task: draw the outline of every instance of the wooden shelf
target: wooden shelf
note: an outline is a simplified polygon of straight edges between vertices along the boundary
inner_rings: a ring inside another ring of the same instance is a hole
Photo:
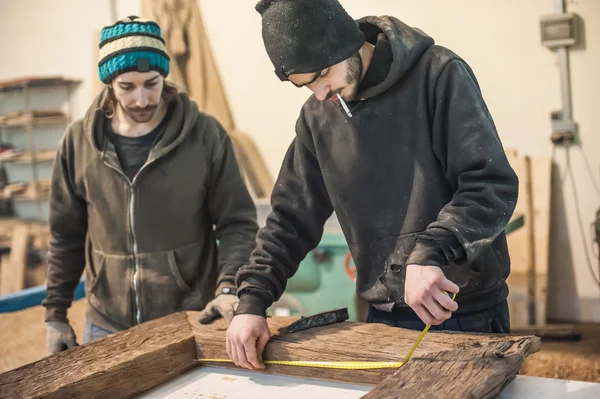
[[[0,162],[13,162],[17,164],[28,164],[32,163],[32,154],[27,151],[6,151],[6,155],[5,153],[0,154]],[[37,163],[53,162],[56,156],[56,150],[37,150],[35,158]]]
[[[14,229],[17,225],[26,224],[34,238],[33,245],[34,248],[46,248],[48,247],[50,232],[49,226],[46,222],[34,221],[30,221],[17,218],[0,218],[0,247],[10,247]]]
[[[49,76],[45,77],[37,76],[31,76],[27,77],[21,77],[4,81],[0,81],[0,92],[21,91],[26,87],[32,88],[41,87],[48,87],[71,86],[81,83],[79,79],[68,78],[61,76]]]
[[[50,180],[42,180],[38,182],[37,191],[32,184],[26,183],[16,183],[7,185],[2,192],[2,197],[7,198],[11,198],[17,201],[26,201],[47,200],[49,196]]]
[[[67,117],[61,110],[37,110],[30,112],[17,112],[6,115],[0,115],[0,127],[23,127],[28,125],[63,124],[67,122]]]

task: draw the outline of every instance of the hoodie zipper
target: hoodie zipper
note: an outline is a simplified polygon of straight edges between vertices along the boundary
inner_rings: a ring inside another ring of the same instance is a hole
[[[133,181],[129,181],[129,178],[120,170],[109,163],[105,162],[108,166],[116,171],[124,177],[128,183],[130,191],[129,202],[129,219],[130,229],[132,234],[133,246],[134,268],[134,272],[132,276],[132,284],[134,292],[135,308],[135,312],[134,324],[141,324],[141,313],[139,295],[139,262],[137,240],[135,232],[134,212],[135,196],[134,185],[141,172],[149,165],[158,158],[154,158],[142,166],[134,177]]]

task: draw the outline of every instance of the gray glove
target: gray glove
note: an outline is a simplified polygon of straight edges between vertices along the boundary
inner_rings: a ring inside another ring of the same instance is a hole
[[[74,331],[71,326],[67,323],[56,321],[47,321],[47,343],[48,349],[51,354],[55,354],[68,349],[78,346]]]
[[[221,294],[211,301],[200,314],[198,320],[201,324],[205,324],[209,323],[216,318],[220,316],[226,319],[229,324],[233,318],[239,302],[237,295],[227,294]]]

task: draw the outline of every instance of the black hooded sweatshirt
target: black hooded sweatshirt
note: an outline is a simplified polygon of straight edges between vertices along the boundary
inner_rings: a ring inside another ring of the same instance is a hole
[[[306,254],[317,246],[322,236],[324,223],[335,211],[357,267],[356,289],[359,296],[380,310],[405,309],[404,294],[406,264],[439,266],[447,277],[460,287],[457,313],[485,310],[506,299],[510,262],[504,230],[512,215],[517,200],[518,180],[509,163],[473,72],[466,62],[448,49],[435,45],[430,37],[392,17],[367,17],[358,21],[368,41],[375,42],[380,34],[390,43],[393,57],[389,72],[382,82],[357,93],[357,101],[350,103],[352,118],[337,104],[310,97],[304,105],[296,126],[296,135],[286,155],[271,198],[272,211],[257,237],[257,245],[248,263],[238,271],[236,279],[240,301],[237,314],[265,315],[266,309],[279,298]]]

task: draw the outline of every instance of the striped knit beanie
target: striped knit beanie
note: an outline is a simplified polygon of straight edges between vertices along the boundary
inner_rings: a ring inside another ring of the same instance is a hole
[[[118,21],[114,24],[103,28],[100,35],[100,45],[98,66],[100,80],[107,85],[117,76],[130,71],[145,72],[153,70],[158,72],[165,77],[169,74],[169,59],[161,33],[160,27],[153,21],[135,16],[130,16]]]

